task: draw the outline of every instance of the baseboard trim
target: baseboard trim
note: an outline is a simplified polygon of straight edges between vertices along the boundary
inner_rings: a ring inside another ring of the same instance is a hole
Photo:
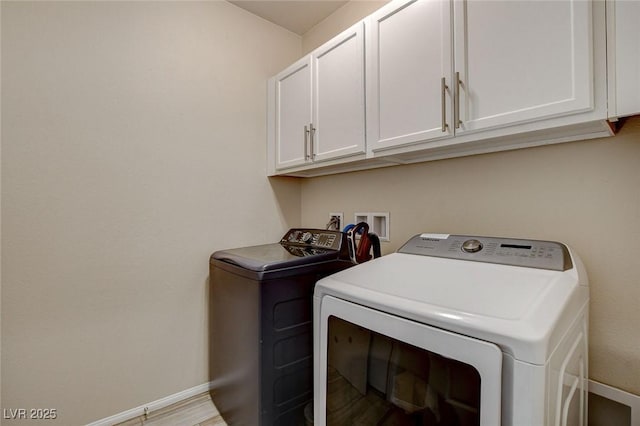
[[[161,409],[173,404],[187,399],[197,395],[208,391],[212,389],[212,382],[208,382],[165,397],[157,400],[122,412],[100,420],[95,421],[86,425],[87,426],[109,426],[129,420],[135,417]]]
[[[85,426],[109,426],[129,420],[135,417],[161,409],[208,391],[212,389],[213,382],[208,382],[142,405],[94,422],[88,424]],[[589,379],[589,392],[596,394],[631,407],[631,426],[640,426],[640,396],[635,395],[607,385]]]

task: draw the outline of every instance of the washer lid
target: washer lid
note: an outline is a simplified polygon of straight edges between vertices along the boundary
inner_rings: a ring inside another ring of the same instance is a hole
[[[294,267],[338,259],[340,253],[335,250],[310,247],[294,246],[285,245],[278,243],[269,244],[218,251],[211,256],[212,261],[215,260],[233,264],[245,269],[257,272],[264,272]]]
[[[569,314],[573,319],[588,300],[588,288],[580,285],[577,270],[557,271],[400,253],[394,253],[335,274],[317,282],[315,293],[318,297],[328,294],[399,316],[496,343],[520,360],[543,364],[554,340],[558,338],[556,328],[562,317]]]

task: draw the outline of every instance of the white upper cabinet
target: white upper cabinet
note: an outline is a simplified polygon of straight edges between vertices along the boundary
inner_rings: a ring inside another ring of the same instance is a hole
[[[452,62],[451,39],[451,1],[437,1],[407,0],[392,2],[370,16],[367,37],[367,89],[368,149],[373,152],[394,146],[445,138],[453,136],[452,124]]]
[[[516,133],[523,130],[515,127],[520,124],[589,111],[594,108],[594,92],[592,3],[585,0],[557,0],[553,1],[395,0],[370,16],[367,40],[367,110],[368,150],[374,156],[386,155],[388,149],[403,146],[425,149],[444,145],[440,140],[457,137],[447,145],[470,141],[458,137],[483,130],[512,127]],[[510,132],[506,131],[498,136],[505,136]]]
[[[640,1],[607,1],[608,58],[609,76],[609,117],[614,118],[640,114]]]
[[[522,1],[482,1],[465,0],[454,2],[454,33],[455,71],[460,81],[455,83],[459,105],[456,110],[459,120],[456,124],[456,134],[516,124],[591,110],[594,102],[593,88],[592,3],[586,0]]]
[[[305,57],[278,74],[275,78],[275,154],[276,168],[286,168],[304,164],[309,157],[309,149],[308,142],[310,135],[310,127],[312,120],[311,86],[312,82],[311,62],[310,57]]]
[[[364,57],[364,23],[360,23],[345,33],[314,51],[312,55],[314,76],[313,97],[313,122],[314,128],[312,154],[313,161],[320,161],[365,152],[365,80]]]
[[[360,22],[272,78],[269,83],[270,107],[275,110],[269,112],[269,161],[275,163],[275,170],[269,165],[271,175],[277,170],[288,169],[298,167],[314,167],[315,163],[365,153],[365,110],[364,23]]]
[[[612,2],[608,7],[616,13],[605,16],[605,2],[593,0],[393,0],[364,20],[331,40],[272,79],[269,84],[268,153],[269,175],[313,176],[579,140],[611,136],[613,131],[605,119],[640,112],[640,85],[637,77],[640,66],[640,37],[637,28],[639,8],[635,2]],[[617,70],[610,65],[607,87],[607,19],[617,21],[618,34],[609,33],[611,42],[618,45],[608,53],[616,57]],[[612,110],[616,93],[618,97],[618,112]]]

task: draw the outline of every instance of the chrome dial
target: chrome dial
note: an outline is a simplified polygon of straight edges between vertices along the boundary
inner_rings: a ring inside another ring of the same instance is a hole
[[[483,247],[482,243],[478,240],[474,239],[472,239],[465,241],[462,245],[462,250],[467,253],[475,253],[480,251]]]

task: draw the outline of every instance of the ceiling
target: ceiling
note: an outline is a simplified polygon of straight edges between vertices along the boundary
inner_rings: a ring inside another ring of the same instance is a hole
[[[301,35],[305,33],[336,10],[349,1],[326,0],[228,0],[233,4],[295,33]]]

